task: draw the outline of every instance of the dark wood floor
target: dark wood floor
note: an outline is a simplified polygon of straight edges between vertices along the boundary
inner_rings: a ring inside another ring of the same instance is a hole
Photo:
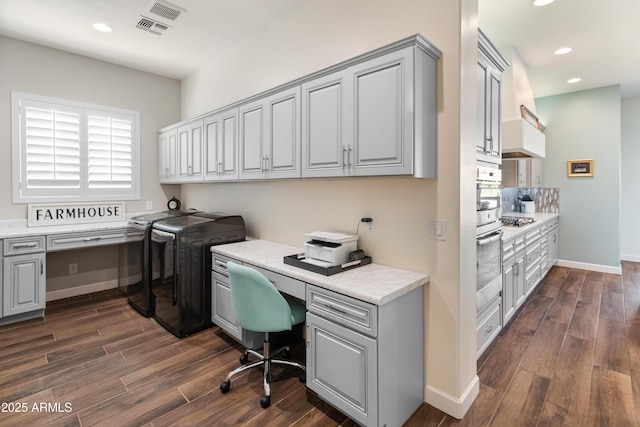
[[[181,340],[166,332],[152,319],[144,318],[131,309],[119,291],[114,290],[48,303],[46,318],[0,327],[0,425],[121,426],[213,425],[298,426],[354,426],[353,422],[309,393],[288,368],[274,371],[271,407],[264,411],[258,402],[262,393],[260,371],[252,370],[235,380],[229,393],[223,396],[217,388],[227,372],[237,366],[241,348],[215,327]],[[463,420],[457,420],[424,403],[408,422],[406,426],[514,426],[603,425],[638,426],[640,415],[640,264],[623,263],[623,276],[554,267],[514,320],[500,335],[479,362],[480,394]],[[303,347],[297,345],[293,356],[302,357]]]

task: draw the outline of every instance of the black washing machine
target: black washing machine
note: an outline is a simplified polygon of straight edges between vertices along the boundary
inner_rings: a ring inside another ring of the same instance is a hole
[[[152,225],[157,221],[200,213],[195,210],[167,210],[169,211],[156,212],[133,217],[128,221],[126,243],[122,245],[119,252],[118,273],[118,286],[127,295],[129,304],[142,315],[149,317],[153,315],[154,303],[151,292],[150,278],[158,275],[158,271],[152,271],[152,264],[151,242],[150,238]]]
[[[245,225],[242,216],[213,213],[198,213],[198,214],[161,220],[153,223],[150,235],[153,271],[158,273],[151,279],[151,291],[155,306],[153,317],[166,329],[181,338],[195,332],[212,326],[211,317],[211,246],[220,244],[236,242],[245,240]]]

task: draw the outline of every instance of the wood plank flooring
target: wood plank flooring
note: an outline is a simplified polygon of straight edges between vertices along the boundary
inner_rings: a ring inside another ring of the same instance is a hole
[[[120,291],[112,290],[48,303],[46,318],[0,327],[0,411],[0,426],[91,426],[95,425],[144,426],[194,425],[213,426],[356,426],[354,422],[307,391],[289,368],[275,368],[271,407],[264,411],[260,406],[261,370],[250,370],[232,382],[232,390],[224,396],[217,389],[227,372],[237,366],[242,349],[216,326],[181,340],[164,330],[153,319],[145,318],[130,308]],[[410,426],[569,426],[640,426],[640,264],[624,262],[622,276],[558,267],[554,267],[479,362],[480,394],[463,420],[455,419],[424,403],[405,425]],[[304,359],[303,342],[293,348],[293,358]]]

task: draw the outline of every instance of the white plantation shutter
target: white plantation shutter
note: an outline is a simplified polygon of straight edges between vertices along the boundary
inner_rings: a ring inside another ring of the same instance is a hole
[[[130,111],[22,94],[14,92],[12,96],[13,184],[14,203],[50,200],[65,201],[128,199],[139,199],[139,113]]]
[[[133,130],[134,124],[132,119],[110,117],[99,114],[89,114],[87,119],[88,133],[88,183],[89,189],[108,188],[131,188],[133,184]]]
[[[76,109],[62,108],[58,106],[49,106],[33,103],[29,106],[25,106],[25,156],[26,166],[25,175],[27,188],[35,189],[80,188],[80,125],[81,111]]]

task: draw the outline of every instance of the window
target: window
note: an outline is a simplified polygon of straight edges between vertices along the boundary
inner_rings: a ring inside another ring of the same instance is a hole
[[[13,203],[57,201],[124,200],[139,199],[139,112],[12,92],[12,158]]]

